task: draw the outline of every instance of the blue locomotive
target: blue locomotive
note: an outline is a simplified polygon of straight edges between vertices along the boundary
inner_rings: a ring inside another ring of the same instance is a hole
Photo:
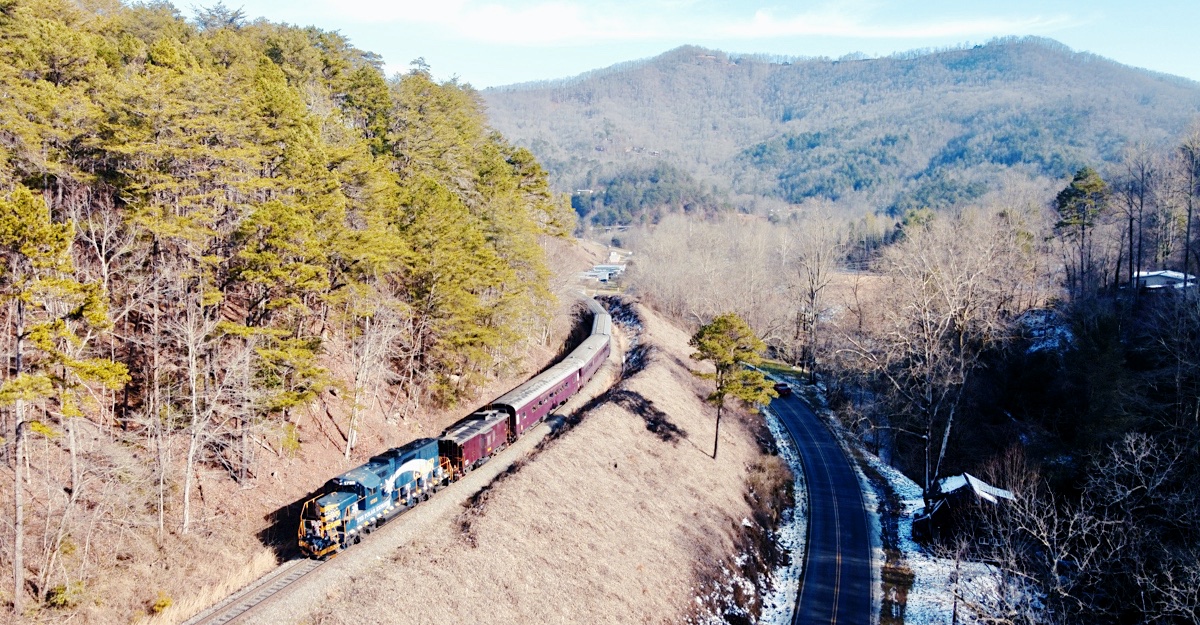
[[[300,548],[314,557],[322,557],[361,540],[361,536],[370,532],[382,521],[426,498],[443,483],[447,472],[441,464],[438,439],[426,438],[416,440],[373,457],[367,463],[332,479],[324,486],[327,493],[306,501],[301,511]]]
[[[611,352],[611,316],[597,303],[589,298],[586,303],[593,314],[592,333],[583,343],[555,365],[446,429],[440,437],[419,439],[372,457],[368,462],[328,481],[319,495],[303,503],[297,542],[302,552],[311,557],[326,558],[361,541],[363,536],[401,512],[410,508],[487,460],[564,403],[588,382]]]

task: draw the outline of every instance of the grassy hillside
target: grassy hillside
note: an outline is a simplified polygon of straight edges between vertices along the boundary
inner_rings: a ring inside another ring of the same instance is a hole
[[[752,557],[733,555],[758,553],[746,540],[762,536],[771,511],[785,506],[787,471],[780,458],[764,455],[755,439],[764,433],[761,417],[734,412],[733,426],[722,429],[719,459],[710,457],[715,410],[703,402],[708,384],[692,374],[688,334],[643,306],[635,307],[643,324],[638,341],[645,368],[630,367],[606,400],[580,408],[577,397],[564,410],[576,424],[538,446],[530,458],[499,474],[480,494],[468,499],[458,484],[337,559],[250,623],[302,622],[335,625],[369,622],[385,613],[393,623],[690,623],[703,612],[722,614],[721,591],[729,575],[747,575],[763,566]],[[757,615],[755,591],[738,590],[743,608]],[[618,350],[597,379],[614,378],[620,368]],[[520,454],[544,431],[541,427],[516,444]],[[511,459],[506,453],[479,470],[484,473]],[[594,382],[584,395],[600,390]]]
[[[648,60],[632,62],[562,81],[489,89],[483,93],[493,125],[543,160],[559,190],[586,189],[627,172],[675,166],[743,209],[823,197],[850,206],[895,212],[922,207],[937,208],[1000,188],[1014,173],[1021,178],[1062,178],[1085,163],[1102,169],[1119,161],[1128,145],[1143,142],[1153,145],[1174,140],[1200,112],[1200,83],[1128,67],[1042,39],[1006,39],[971,48],[902,54],[880,59],[774,59],[734,56],[693,47],[680,48]]]

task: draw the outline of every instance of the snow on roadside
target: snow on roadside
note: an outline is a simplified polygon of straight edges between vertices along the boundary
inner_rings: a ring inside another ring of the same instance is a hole
[[[992,582],[989,566],[973,562],[961,562],[957,564],[952,558],[935,557],[912,539],[912,520],[917,510],[923,507],[922,488],[909,478],[874,455],[864,451],[862,455],[887,481],[889,486],[902,501],[903,512],[898,521],[898,542],[907,564],[914,574],[914,582],[907,595],[904,617],[905,625],[939,625],[952,623],[955,609],[954,595],[956,578],[961,578],[963,586],[969,585],[973,587],[960,590],[964,595],[974,596],[985,594],[984,589]],[[959,611],[958,622],[965,623],[974,622]]]
[[[770,575],[770,589],[762,599],[763,605],[759,623],[770,625],[786,625],[792,622],[803,564],[807,534],[807,521],[808,499],[803,470],[798,452],[791,438],[784,430],[776,415],[764,407],[765,420],[775,440],[781,456],[787,463],[793,474],[793,491],[795,495],[795,507],[784,512],[777,534],[779,548],[788,554],[788,563],[776,568]]]
[[[749,580],[725,567],[722,568],[724,584],[694,598],[697,604],[724,605],[728,611],[724,614],[705,614],[694,622],[698,625],[723,625],[728,622],[726,616],[731,615],[749,618],[749,613],[734,601],[735,586],[739,586],[743,595],[752,596],[761,589],[761,612],[756,623],[760,625],[791,625],[794,613],[804,561],[807,533],[808,499],[802,464],[797,448],[775,414],[765,407],[761,409],[766,423],[775,441],[780,456],[792,471],[795,506],[783,511],[778,528],[772,534],[780,550],[787,554],[787,562],[777,567],[766,575],[766,583],[759,589]],[[749,556],[743,553],[734,562],[740,567]],[[750,519],[742,519],[743,526],[751,525]]]
[[[798,386],[798,380],[789,379],[793,386],[801,388],[809,406],[818,417],[825,420],[830,430],[849,456],[851,466],[855,473],[860,485],[860,491],[869,526],[872,582],[872,622],[879,623],[882,603],[882,589],[881,574],[884,557],[882,543],[882,521],[880,517],[880,502],[878,496],[869,479],[858,462],[854,458],[853,449],[861,449],[861,445],[849,434],[828,405],[825,385],[819,381],[813,386]]]
[[[956,590],[965,597],[985,597],[995,584],[991,568],[984,564],[937,557],[912,539],[912,520],[917,510],[923,507],[922,490],[915,482],[865,449],[846,433],[841,424],[826,406],[823,386],[818,382],[810,397],[818,414],[829,421],[835,434],[845,445],[855,447],[861,455],[886,481],[902,502],[903,509],[897,527],[899,545],[908,566],[914,572],[914,582],[907,595],[904,617],[905,625],[947,625],[953,622],[955,607],[954,594]],[[792,556],[790,564],[772,573],[772,592],[765,598],[761,623],[786,624],[791,622],[802,568],[807,525],[807,498],[800,461],[793,443],[773,414],[766,410],[767,422],[783,456],[793,470],[797,495],[796,520],[786,517],[780,528],[780,543]],[[878,510],[878,496],[857,462],[851,462],[860,480],[872,531],[873,573],[876,594],[880,591],[880,568],[882,564],[881,525]],[[959,623],[977,622],[960,609],[957,618]],[[880,598],[876,596],[873,618],[878,623]],[[805,387],[794,379],[778,378],[799,389]],[[789,540],[788,533],[793,531],[796,537]]]

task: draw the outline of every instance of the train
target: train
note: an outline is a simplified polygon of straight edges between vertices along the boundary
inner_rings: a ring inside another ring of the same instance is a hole
[[[331,479],[314,496],[302,503],[297,546],[306,557],[326,559],[361,541],[363,536],[481,465],[539,423],[583,388],[606,360],[611,350],[612,317],[595,299],[585,298],[592,317],[591,332],[583,342],[562,359],[534,377],[446,428],[438,438],[420,438],[372,457],[366,463]]]

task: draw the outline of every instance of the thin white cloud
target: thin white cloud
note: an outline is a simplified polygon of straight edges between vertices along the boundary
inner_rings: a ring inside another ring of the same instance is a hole
[[[955,19],[893,24],[875,24],[841,12],[825,12],[786,16],[780,16],[764,11],[758,11],[750,21],[725,25],[723,35],[732,38],[769,38],[799,36],[830,36],[871,39],[975,37],[1002,34],[1042,32],[1070,25],[1073,20],[1067,16],[1033,17],[1018,19],[999,17],[984,17],[973,19]]]
[[[802,36],[828,36],[869,39],[937,38],[977,38],[997,35],[1045,33],[1074,24],[1074,19],[1064,15],[1021,17],[989,16],[964,19],[933,19],[903,23],[885,23],[874,20],[869,5],[857,4],[852,8],[832,4],[820,9],[788,14],[764,10],[741,16],[706,11],[690,0],[671,0],[626,5],[600,1],[584,2],[577,0],[538,0],[527,3],[502,3],[492,0],[397,1],[393,0],[322,1],[326,12],[344,19],[376,24],[387,23],[436,29],[444,36],[480,43],[532,46],[637,41],[671,40],[683,35],[692,41],[779,38]]]

